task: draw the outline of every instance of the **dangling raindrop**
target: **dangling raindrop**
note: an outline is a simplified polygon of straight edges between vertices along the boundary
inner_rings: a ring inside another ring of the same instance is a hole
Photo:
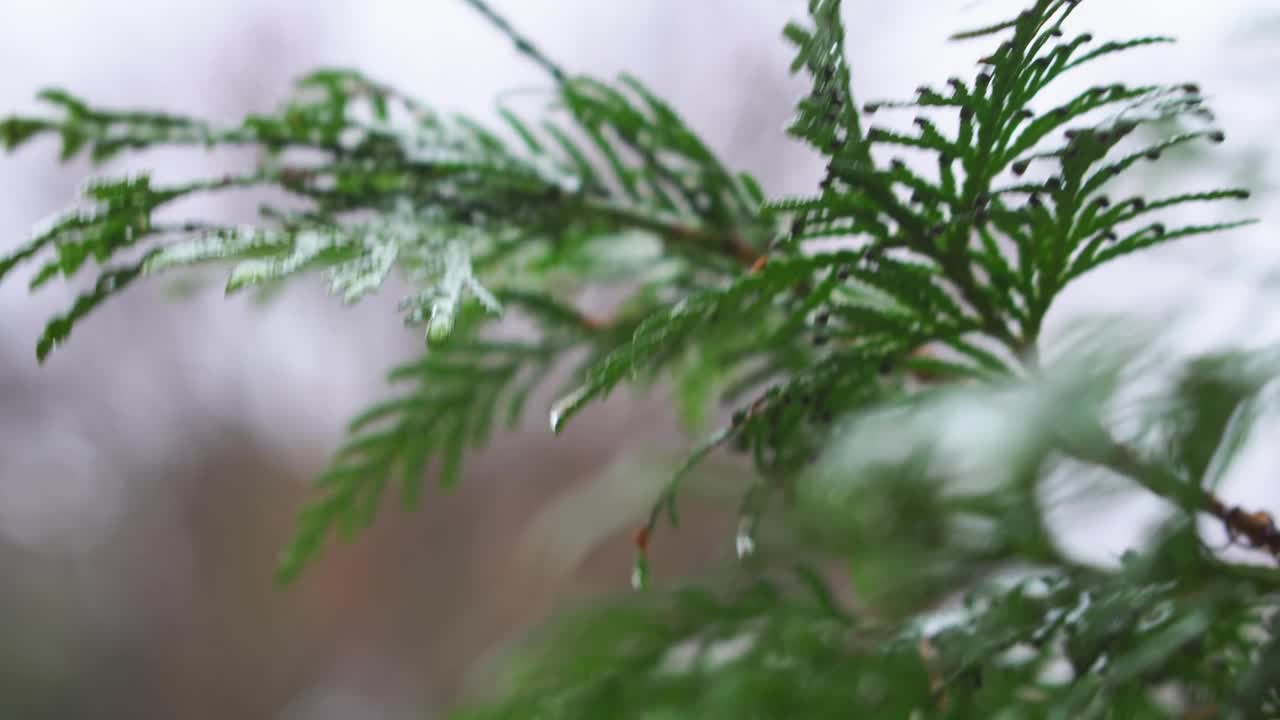
[[[584,398],[590,391],[589,386],[582,386],[555,402],[550,410],[549,417],[549,423],[553,433],[559,433],[567,417],[575,411]]]
[[[647,555],[639,552],[634,561],[630,578],[630,582],[633,590],[640,591],[644,589],[648,586],[649,574]]]
[[[735,543],[737,555],[739,559],[744,559],[753,554],[755,550],[754,531],[754,518],[748,515],[741,518],[739,522]]]

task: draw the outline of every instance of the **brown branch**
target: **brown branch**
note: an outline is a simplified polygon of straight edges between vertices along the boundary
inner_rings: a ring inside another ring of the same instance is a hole
[[[1280,562],[1280,533],[1271,514],[1265,511],[1248,512],[1237,506],[1229,507],[1213,494],[1206,492],[1206,511],[1222,522],[1227,532],[1230,542],[1234,543],[1237,537],[1244,537],[1252,549],[1266,552]]]
[[[663,219],[608,202],[582,201],[583,209],[618,222],[623,225],[648,230],[660,236],[664,241],[677,244],[685,244],[698,249],[717,251],[733,259],[744,268],[752,267],[762,257],[760,253],[746,243],[736,228],[725,231],[715,228],[692,225]]]
[[[1105,467],[1131,478],[1150,491],[1176,504],[1188,513],[1203,512],[1211,515],[1221,521],[1233,543],[1239,537],[1245,538],[1252,549],[1265,552],[1280,563],[1280,534],[1270,513],[1263,511],[1248,512],[1237,506],[1229,506],[1210,491],[1186,481],[1163,467],[1142,459],[1135,450],[1113,440],[1102,453],[1081,448],[1068,449],[1069,453],[1082,460]]]

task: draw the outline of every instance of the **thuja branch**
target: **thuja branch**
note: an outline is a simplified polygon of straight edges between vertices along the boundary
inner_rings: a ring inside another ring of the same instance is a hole
[[[1064,447],[1070,454],[1078,459],[1107,468],[1133,480],[1152,493],[1168,500],[1188,514],[1206,513],[1219,520],[1232,540],[1242,536],[1253,549],[1266,552],[1280,563],[1280,534],[1271,515],[1264,511],[1248,512],[1237,506],[1230,506],[1209,490],[1187,481],[1158,463],[1142,458],[1137,451],[1121,443],[1108,438],[1094,449],[1083,444]]]
[[[588,199],[582,199],[580,206],[586,212],[616,221],[623,225],[656,233],[663,241],[674,247],[686,247],[701,251],[722,254],[741,266],[749,269],[761,260],[761,254],[746,243],[738,229],[695,225],[684,223],[613,203]]]
[[[504,18],[495,11],[484,0],[465,0],[463,1],[481,14],[484,18],[496,27],[512,41],[518,51],[548,72],[558,82],[562,83],[568,79],[567,73],[556,63],[538,49],[530,40],[520,33]]]

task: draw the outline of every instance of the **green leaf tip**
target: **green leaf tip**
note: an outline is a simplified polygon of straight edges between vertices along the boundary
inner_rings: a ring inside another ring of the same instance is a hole
[[[549,412],[549,424],[553,433],[558,434],[562,431],[569,419],[575,415],[595,397],[596,392],[590,385],[584,385],[559,398],[552,406]]]

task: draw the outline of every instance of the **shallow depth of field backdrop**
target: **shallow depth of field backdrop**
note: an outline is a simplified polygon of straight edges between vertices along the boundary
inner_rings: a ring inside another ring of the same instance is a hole
[[[374,529],[352,545],[330,551],[288,591],[275,590],[270,574],[310,475],[323,468],[348,416],[381,394],[383,369],[411,355],[423,336],[399,325],[394,283],[375,301],[344,308],[314,283],[295,286],[262,308],[242,298],[224,302],[216,274],[180,285],[155,281],[96,312],[43,369],[35,366],[34,342],[45,319],[70,301],[66,287],[27,297],[21,277],[0,287],[0,718],[419,718],[484,685],[482,668],[518,630],[567,599],[626,587],[630,555],[623,530],[643,509],[683,443],[661,387],[648,397],[620,394],[557,439],[545,428],[546,395],[532,405],[522,433],[503,435],[469,466],[459,491],[429,494],[420,514],[384,511]],[[281,101],[292,79],[317,66],[354,66],[442,107],[488,117],[498,92],[544,85],[544,79],[462,3],[449,0],[205,1],[0,0],[0,114],[29,108],[39,87],[59,85],[101,104],[175,110],[231,122]],[[1072,25],[1101,35],[1176,34],[1181,44],[1129,53],[1085,73],[1127,68],[1141,80],[1201,82],[1230,140],[1205,166],[1185,157],[1186,169],[1254,187],[1256,228],[1179,243],[1109,266],[1066,292],[1045,336],[1085,313],[1119,311],[1150,317],[1190,304],[1175,327],[1184,350],[1280,340],[1280,234],[1273,188],[1280,180],[1280,9],[1267,0],[1095,0],[1084,5]],[[507,0],[492,3],[569,69],[607,76],[629,70],[667,96],[728,160],[757,174],[771,193],[803,192],[820,178],[817,160],[780,134],[800,86],[787,77],[781,24],[804,11],[800,0]],[[866,0],[845,3],[859,99],[898,98],[973,61],[975,45],[944,45],[948,33],[1012,14],[1008,0]],[[35,222],[73,201],[86,165],[56,166],[53,142],[0,159],[0,250],[16,246]],[[1062,517],[1072,548],[1094,561],[1115,557],[1157,507],[1120,501],[1107,512]],[[731,520],[707,512],[656,547],[655,572],[671,576],[717,560],[732,540]],[[1276,510],[1280,447],[1263,441],[1251,445],[1226,487],[1233,499]],[[129,157],[99,172],[154,168],[162,178],[212,172],[246,158],[177,151]],[[252,219],[254,197],[219,198],[204,207],[237,219]]]

